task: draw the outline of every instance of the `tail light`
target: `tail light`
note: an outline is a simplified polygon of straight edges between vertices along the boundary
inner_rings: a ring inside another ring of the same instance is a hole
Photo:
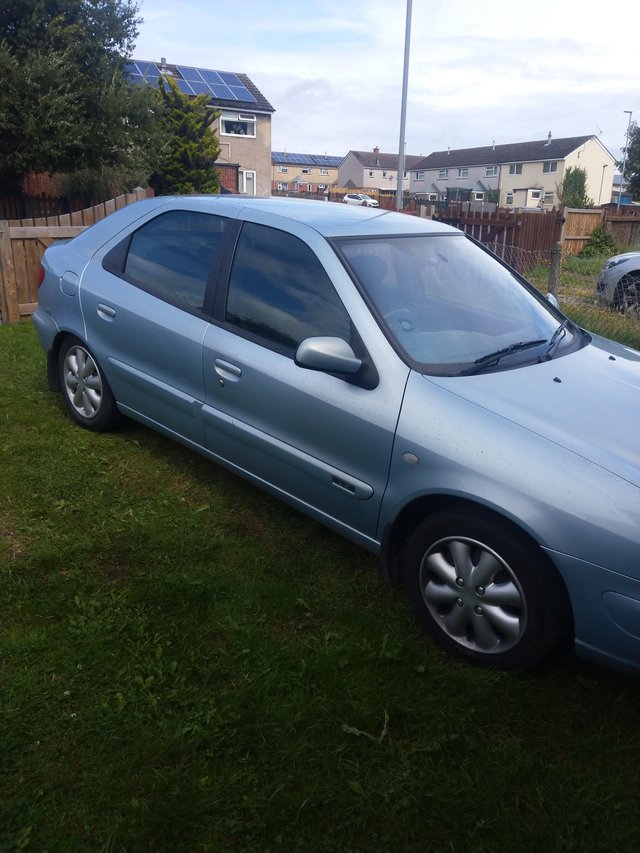
[[[45,270],[42,264],[39,265],[39,271],[37,285],[38,289],[43,282],[45,277]]]

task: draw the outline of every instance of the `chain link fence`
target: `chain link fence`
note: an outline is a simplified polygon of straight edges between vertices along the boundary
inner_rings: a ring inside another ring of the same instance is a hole
[[[640,303],[620,311],[600,303],[596,289],[598,274],[608,257],[585,258],[569,255],[562,257],[559,249],[529,251],[510,246],[498,247],[498,256],[528,280],[543,294],[551,293],[556,297],[563,312],[582,327],[608,338],[619,341],[636,349],[640,349]],[[495,252],[494,245],[487,245],[488,249]]]

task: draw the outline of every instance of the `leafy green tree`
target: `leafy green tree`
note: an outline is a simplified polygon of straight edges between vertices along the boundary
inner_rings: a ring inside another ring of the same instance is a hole
[[[564,179],[561,186],[558,190],[558,195],[563,205],[568,207],[581,209],[593,207],[595,202],[586,195],[586,190],[587,174],[585,169],[581,167],[568,167],[564,175]]]
[[[159,91],[163,102],[165,120],[168,130],[168,141],[162,155],[160,167],[150,180],[150,184],[159,195],[219,192],[219,181],[215,165],[219,152],[219,141],[211,129],[211,124],[218,114],[216,110],[208,106],[208,95],[202,95],[192,98],[182,93],[170,77],[165,77]]]
[[[627,154],[625,166],[625,176],[628,182],[629,192],[633,200],[640,200],[640,128],[636,122],[632,122],[629,127],[629,133],[627,141]],[[622,161],[617,163],[617,167],[622,171]]]
[[[110,183],[144,183],[156,166],[164,141],[161,100],[151,88],[130,86],[122,74],[123,62],[132,52],[139,22],[137,4],[131,0],[4,0],[0,5],[0,72],[4,84],[0,88],[0,186],[3,192],[18,191],[27,172],[72,173],[109,175]]]

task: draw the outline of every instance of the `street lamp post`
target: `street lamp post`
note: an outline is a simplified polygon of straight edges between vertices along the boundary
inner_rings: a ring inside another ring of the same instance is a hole
[[[403,207],[403,182],[405,166],[405,140],[406,108],[408,81],[411,25],[412,0],[407,0],[405,38],[403,80],[400,125],[400,132],[398,166],[396,201],[396,209],[400,211]]]
[[[630,127],[632,115],[632,111],[625,110],[624,113],[629,115],[628,125],[626,135],[626,142],[624,150],[622,169],[621,181],[619,189],[618,198],[617,211],[619,212],[621,200],[622,189],[624,181],[627,155],[627,151],[629,142],[629,137]]]

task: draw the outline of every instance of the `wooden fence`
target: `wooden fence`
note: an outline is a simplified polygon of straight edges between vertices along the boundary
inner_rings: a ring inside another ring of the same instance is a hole
[[[124,195],[87,209],[63,215],[29,219],[0,221],[0,323],[15,323],[32,314],[37,304],[37,286],[40,260],[46,248],[57,240],[72,238],[89,226],[102,219],[114,211],[153,195],[153,191],[137,188],[134,192]]]

